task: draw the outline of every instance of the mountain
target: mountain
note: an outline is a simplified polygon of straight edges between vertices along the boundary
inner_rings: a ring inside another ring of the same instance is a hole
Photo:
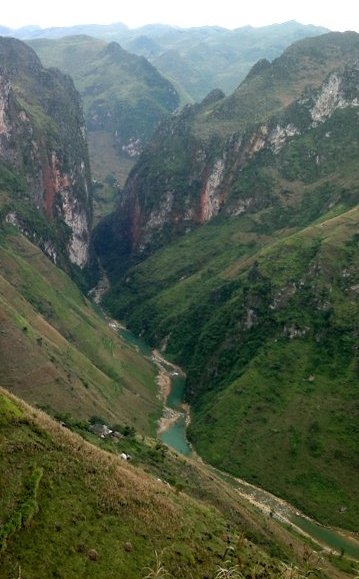
[[[271,64],[264,59],[258,62],[238,89],[226,99],[220,90],[212,91],[200,104],[185,107],[162,124],[129,177],[120,200],[116,215],[103,223],[109,237],[112,220],[114,225],[113,237],[122,254],[142,256],[150,248],[161,245],[174,238],[175,233],[182,234],[222,214],[231,215],[253,212],[273,204],[274,199],[282,205],[284,195],[288,195],[298,177],[306,185],[319,180],[334,167],[326,155],[322,162],[314,155],[305,160],[306,169],[297,166],[302,162],[300,146],[294,138],[307,134],[316,142],[321,139],[325,122],[330,122],[333,114],[356,114],[356,56],[358,35],[354,33],[332,33],[315,39],[309,39],[295,44]],[[283,172],[279,186],[291,188],[287,193],[280,190],[274,177],[266,167],[272,164],[281,165],[279,170]],[[337,129],[347,141],[347,147],[351,150],[351,141],[345,126],[337,121]],[[342,151],[341,155],[347,163],[352,158],[353,152],[348,159]],[[324,139],[322,147],[333,141]],[[290,147],[282,152],[287,140]],[[311,173],[297,176],[299,171]],[[262,170],[257,169],[258,162],[262,165]]]
[[[16,39],[0,39],[0,276],[0,383],[29,402],[47,408],[49,412],[67,414],[79,419],[99,415],[112,420],[136,425],[144,433],[156,433],[156,421],[161,413],[161,405],[157,397],[156,370],[150,362],[125,345],[69,277],[69,273],[84,289],[91,281],[85,277],[90,265],[91,183],[82,112],[78,95],[70,78],[54,69],[44,69],[34,51]]]
[[[153,24],[131,29],[120,23],[105,25],[82,25],[66,28],[36,29],[23,29],[10,32],[21,39],[32,40],[36,38],[47,38],[58,39],[66,36],[85,35],[103,39],[108,42],[114,41],[130,52],[145,57],[167,78],[174,84],[184,100],[188,102],[202,100],[211,89],[220,88],[228,95],[238,86],[253,65],[261,58],[273,59],[277,57],[292,43],[306,37],[316,36],[328,32],[326,28],[300,24],[294,20],[286,23],[256,28],[247,26],[232,30],[214,26],[183,28],[160,24]]]
[[[1,192],[0,209],[1,221],[13,223],[39,245],[54,262],[68,269],[83,270],[89,261],[89,235],[92,221],[91,204],[91,181],[83,115],[80,100],[71,79],[58,71],[45,69],[33,50],[19,40],[8,38],[0,38],[0,188]]]
[[[119,335],[120,325],[110,318],[78,288],[68,274],[82,283],[89,264],[73,262],[73,252],[76,229],[66,215],[77,215],[81,208],[91,218],[91,195],[81,196],[87,189],[87,162],[82,117],[73,83],[59,71],[44,69],[33,51],[19,41],[1,39],[1,96],[0,277],[0,572],[1,578],[92,578],[215,577],[299,578],[311,575],[321,578],[343,579],[357,573],[357,565],[336,548],[335,553],[299,533],[291,506],[277,500],[278,510],[271,508],[273,497],[254,498],[255,488],[212,468],[197,458],[180,457],[155,437],[163,406],[158,393],[158,370],[149,354],[145,357]],[[106,274],[92,293],[97,299],[107,286]],[[50,160],[53,171],[44,179]],[[48,239],[56,252],[49,251]],[[206,102],[214,102],[214,94]]]
[[[215,27],[198,28],[181,31],[174,42],[174,33],[170,37],[166,35],[151,36],[151,31],[144,30],[140,45],[138,37],[123,45],[129,50],[147,57],[156,67],[160,71],[174,82],[176,86],[180,86],[191,99],[197,102],[203,99],[212,89],[219,88],[229,95],[239,85],[254,64],[261,58],[272,60],[280,55],[284,49],[296,41],[306,37],[316,36],[329,31],[325,28],[299,24],[294,21],[257,28],[247,26],[232,30]],[[162,50],[154,52],[152,47],[143,43],[144,38],[154,39]]]
[[[187,371],[187,400],[193,409],[189,436],[200,456],[217,466],[262,486],[287,499],[322,522],[354,530],[359,521],[357,485],[358,459],[357,331],[359,322],[357,240],[359,178],[358,169],[359,35],[355,33],[332,33],[295,43],[271,63],[261,59],[230,97],[216,90],[198,105],[189,106],[162,124],[130,174],[116,212],[97,227],[94,242],[113,285],[104,302],[110,310]]]
[[[34,40],[29,42],[46,66],[56,67],[71,76],[82,98],[86,123],[92,172],[95,182],[94,192],[95,216],[104,210],[103,198],[113,195],[115,184],[122,186],[129,171],[139,154],[161,120],[178,107],[179,97],[172,84],[161,75],[144,57],[131,54],[114,41],[109,43],[86,36],[77,36],[53,40]]]
[[[132,31],[122,24],[116,24],[105,26],[91,25],[43,30],[35,27],[27,27],[10,33],[27,41],[36,52],[46,66],[57,67],[71,75],[83,99],[94,187],[94,214],[95,222],[112,210],[118,194],[139,154],[162,119],[177,108],[179,104],[201,99],[211,90],[217,87],[229,93],[239,84],[254,63],[261,57],[272,59],[280,54],[284,48],[299,38],[321,34],[326,29],[289,22],[284,24],[258,28],[247,27],[232,31],[217,27],[204,27],[188,29],[181,29],[163,25],[149,25]]]

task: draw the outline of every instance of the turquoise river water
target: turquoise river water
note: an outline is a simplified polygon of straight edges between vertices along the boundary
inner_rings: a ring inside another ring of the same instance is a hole
[[[185,381],[185,377],[179,374],[175,375],[172,372],[171,381],[171,390],[169,395],[167,398],[167,406],[180,412],[179,418],[168,428],[161,433],[160,437],[163,442],[174,449],[178,452],[187,456],[189,456],[192,451],[186,437],[186,416],[181,407],[183,400]]]

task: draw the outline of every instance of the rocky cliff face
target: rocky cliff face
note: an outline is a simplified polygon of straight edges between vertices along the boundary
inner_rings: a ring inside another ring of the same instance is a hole
[[[71,76],[82,98],[88,137],[92,174],[96,184],[94,192],[95,210],[96,216],[104,210],[101,206],[104,197],[112,204],[114,185],[123,187],[127,175],[160,122],[179,106],[179,95],[170,81],[165,78],[144,58],[128,52],[115,42],[108,43],[90,36],[81,35],[53,40],[28,41],[46,66],[54,66]]]
[[[359,46],[358,35],[354,33],[339,34],[335,33],[295,44],[271,64],[255,67],[234,94],[227,98],[216,90],[199,105],[188,106],[180,113],[174,115],[162,125],[130,175],[117,211],[106,224],[112,226],[112,247],[117,245],[120,256],[125,252],[141,256],[198,226],[212,220],[220,213],[231,216],[255,212],[271,205],[282,197],[281,184],[274,182],[264,165],[282,163],[281,152],[285,146],[309,132],[332,117],[336,111],[358,106],[358,62]],[[314,161],[320,166],[320,156],[313,150]],[[101,245],[101,226],[98,237]],[[259,162],[261,175],[256,167]]]
[[[89,237],[91,222],[90,174],[82,111],[79,98],[70,78],[53,69],[44,69],[35,53],[23,43],[14,39],[2,38],[0,42],[0,160],[1,212],[7,221],[19,227],[32,239],[55,261],[64,265],[66,261],[81,268],[85,267],[89,257]]]

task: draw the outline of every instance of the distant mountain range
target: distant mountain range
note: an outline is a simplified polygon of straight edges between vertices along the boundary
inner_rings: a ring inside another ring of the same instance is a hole
[[[299,39],[328,32],[326,28],[309,25],[303,25],[295,21],[256,28],[248,26],[232,30],[214,26],[191,28],[181,28],[158,24],[153,24],[134,29],[130,29],[122,23],[107,25],[82,25],[69,27],[42,29],[38,27],[25,27],[18,30],[0,29],[2,35],[12,35],[27,41],[40,38],[57,39],[69,36],[87,35],[110,42],[114,41],[130,52],[145,57],[166,77],[171,81],[182,96],[183,102],[199,101],[215,88],[220,88],[229,95],[241,82],[249,70],[259,59],[264,57],[270,60],[280,55],[287,46]]]

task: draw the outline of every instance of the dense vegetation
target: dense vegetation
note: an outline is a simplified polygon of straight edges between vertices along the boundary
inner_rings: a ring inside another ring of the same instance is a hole
[[[154,345],[159,346],[187,371],[187,400],[192,404],[193,415],[189,435],[199,453],[214,464],[286,497],[320,521],[355,529],[359,519],[355,479],[358,471],[357,387],[358,373],[356,345],[359,325],[357,240],[358,166],[357,116],[358,72],[353,62],[358,54],[358,34],[329,35],[295,44],[273,63],[258,66],[231,97],[217,99],[189,109],[162,127],[130,176],[122,202],[102,238],[98,228],[98,246],[114,284],[105,299],[106,306]],[[187,218],[191,208],[198,207],[204,187],[203,176],[217,157],[227,161],[218,191],[224,200],[218,215],[203,226]],[[341,79],[340,96],[348,104],[335,106],[313,123],[312,111],[324,106],[329,78]],[[292,134],[273,145],[261,143],[279,127],[296,127]],[[164,201],[170,190],[175,202],[166,215]],[[192,151],[191,163],[180,164],[187,151]],[[203,168],[201,185],[196,180],[199,166]],[[174,174],[167,168],[178,159]],[[251,102],[255,107],[255,116],[251,115]],[[182,155],[173,155],[174,146]],[[176,174],[183,175],[177,185]],[[157,166],[160,157],[163,171]]]

